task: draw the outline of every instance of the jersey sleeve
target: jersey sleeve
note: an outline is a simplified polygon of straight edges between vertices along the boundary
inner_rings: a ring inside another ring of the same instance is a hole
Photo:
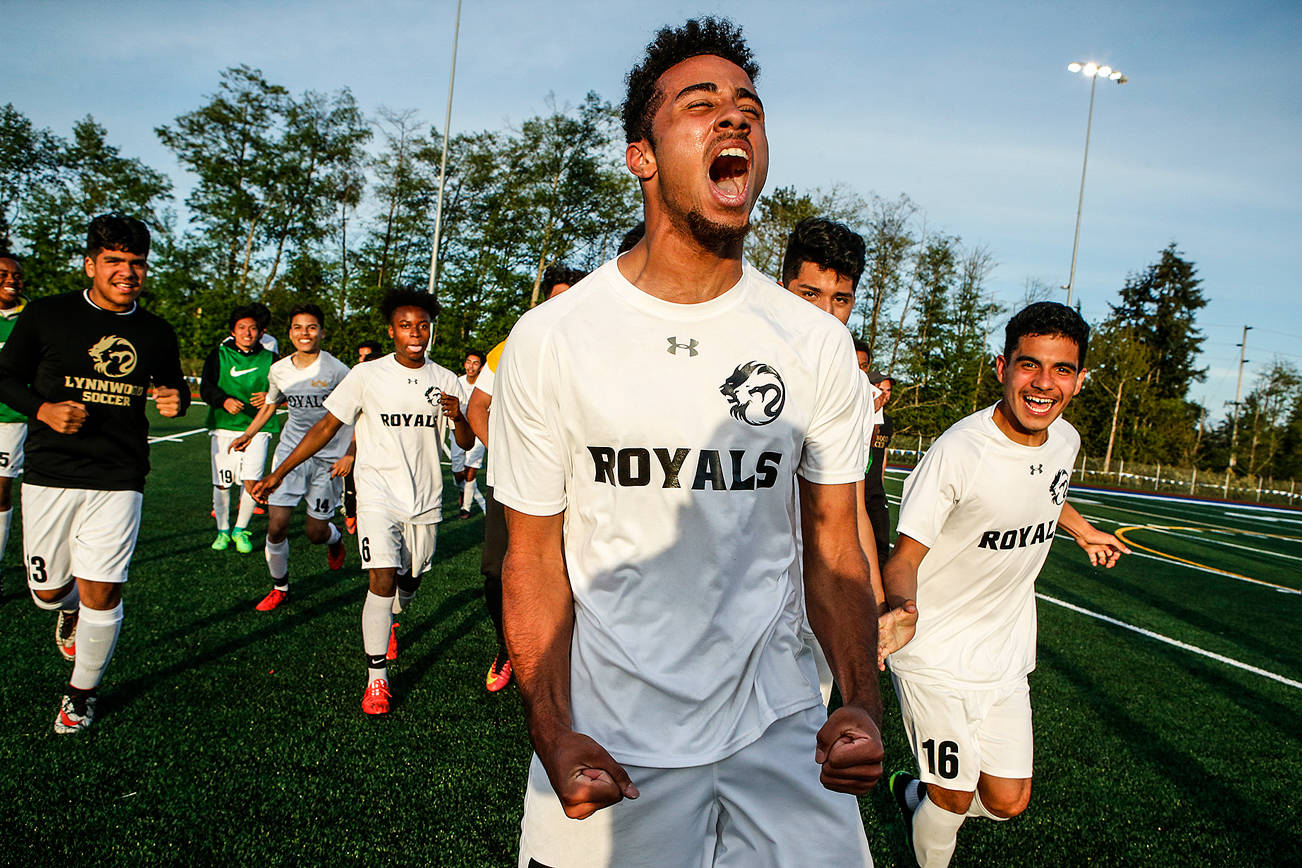
[[[351,370],[324,400],[323,405],[328,412],[346,425],[354,425],[362,410],[362,405],[366,374],[364,366],[360,365]]]
[[[268,385],[265,399],[268,404],[278,404],[283,402],[285,397],[279,382],[281,378],[281,370],[277,365],[273,364],[268,373]]]
[[[560,434],[560,412],[555,391],[557,365],[545,333],[523,321],[512,333],[509,347],[501,355],[496,373],[501,376],[488,422],[494,458],[489,465],[490,483],[494,488],[494,497],[514,510],[537,516],[553,515],[564,510],[567,504],[565,460],[566,448]],[[475,385],[479,388],[484,379],[482,375]]]
[[[963,466],[968,463],[960,454],[962,444],[959,440],[942,436],[930,448],[906,480],[901,501],[897,532],[908,536],[929,548],[933,547],[947,519],[961,498]]]
[[[818,377],[813,414],[807,432],[798,472],[804,479],[817,484],[839,484],[857,481],[862,478],[866,464],[864,422],[866,414],[866,394],[857,378],[863,376],[857,365],[849,332],[843,329],[841,334],[825,340],[818,361]]]
[[[37,317],[42,309],[39,304],[29,304],[26,310],[20,314],[9,337],[0,351],[0,401],[22,414],[34,418],[43,400],[31,387],[40,358],[39,323]]]

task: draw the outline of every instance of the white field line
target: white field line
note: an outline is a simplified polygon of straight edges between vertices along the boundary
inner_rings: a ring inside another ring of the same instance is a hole
[[[1040,599],[1079,613],[1134,632],[1156,640],[1218,661],[1239,669],[1257,674],[1297,689],[1302,689],[1302,683],[1268,671],[1163,635],[1066,602],[1038,592],[1035,596]]]
[[[1226,547],[1238,549],[1262,555],[1285,558],[1297,561],[1302,561],[1302,556],[1294,555],[1285,553],[1262,550],[1222,540],[1213,542],[1200,537],[1160,527],[1150,526],[1148,529],[1178,537],[1211,544],[1219,548]],[[1213,529],[1208,529],[1209,533],[1229,533],[1226,531],[1220,531]]]
[[[207,428],[199,428],[173,434],[147,438],[150,444],[161,442],[176,442],[184,438],[197,433],[206,433]]]

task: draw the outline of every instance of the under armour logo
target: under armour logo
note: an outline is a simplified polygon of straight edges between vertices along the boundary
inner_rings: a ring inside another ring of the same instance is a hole
[[[684,349],[688,351],[690,357],[694,357],[698,355],[698,350],[699,342],[693,338],[689,338],[686,343],[679,343],[676,337],[667,337],[668,347],[667,352],[671,354],[676,354],[679,349]]]
[[[1043,473],[1043,464],[1037,465],[1030,465],[1030,475],[1034,476],[1039,473]]]
[[[408,377],[406,382],[409,384],[415,384],[419,385],[422,381],[418,378],[414,378]]]

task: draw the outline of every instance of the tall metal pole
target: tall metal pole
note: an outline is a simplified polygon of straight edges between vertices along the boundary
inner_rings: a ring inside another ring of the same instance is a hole
[[[1240,349],[1240,354],[1232,428],[1232,435],[1228,468],[1232,468],[1236,466],[1237,423],[1239,416],[1243,369],[1245,364],[1246,342],[1247,332],[1253,327],[1246,325],[1243,328],[1242,342],[1238,345]]]
[[[1067,293],[1066,305],[1071,306],[1074,288],[1074,276],[1076,268],[1078,248],[1085,184],[1095,92],[1099,75],[1095,74],[1091,78],[1091,90],[1085,142],[1084,154],[1073,245],[1073,250],[1068,283],[1066,287]]]
[[[458,0],[454,30],[454,37],[446,114],[443,138],[439,184],[438,191],[428,290],[431,294],[435,294],[437,278],[441,235],[441,217],[444,194],[452,105],[461,11],[461,0]]]

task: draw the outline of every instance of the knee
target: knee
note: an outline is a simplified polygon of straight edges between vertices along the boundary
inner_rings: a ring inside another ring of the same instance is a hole
[[[988,794],[982,792],[982,802],[989,811],[999,817],[1006,819],[1018,816],[1027,809],[1031,795],[1031,784],[1029,780],[1017,787],[1000,788]]]
[[[945,789],[932,784],[926,784],[926,790],[927,798],[938,807],[951,813],[960,814],[965,814],[969,809],[975,793]]]
[[[309,521],[305,526],[305,535],[311,544],[324,544],[330,539],[329,525],[324,522]],[[283,539],[284,533],[281,534]],[[270,531],[268,535],[270,538]]]

